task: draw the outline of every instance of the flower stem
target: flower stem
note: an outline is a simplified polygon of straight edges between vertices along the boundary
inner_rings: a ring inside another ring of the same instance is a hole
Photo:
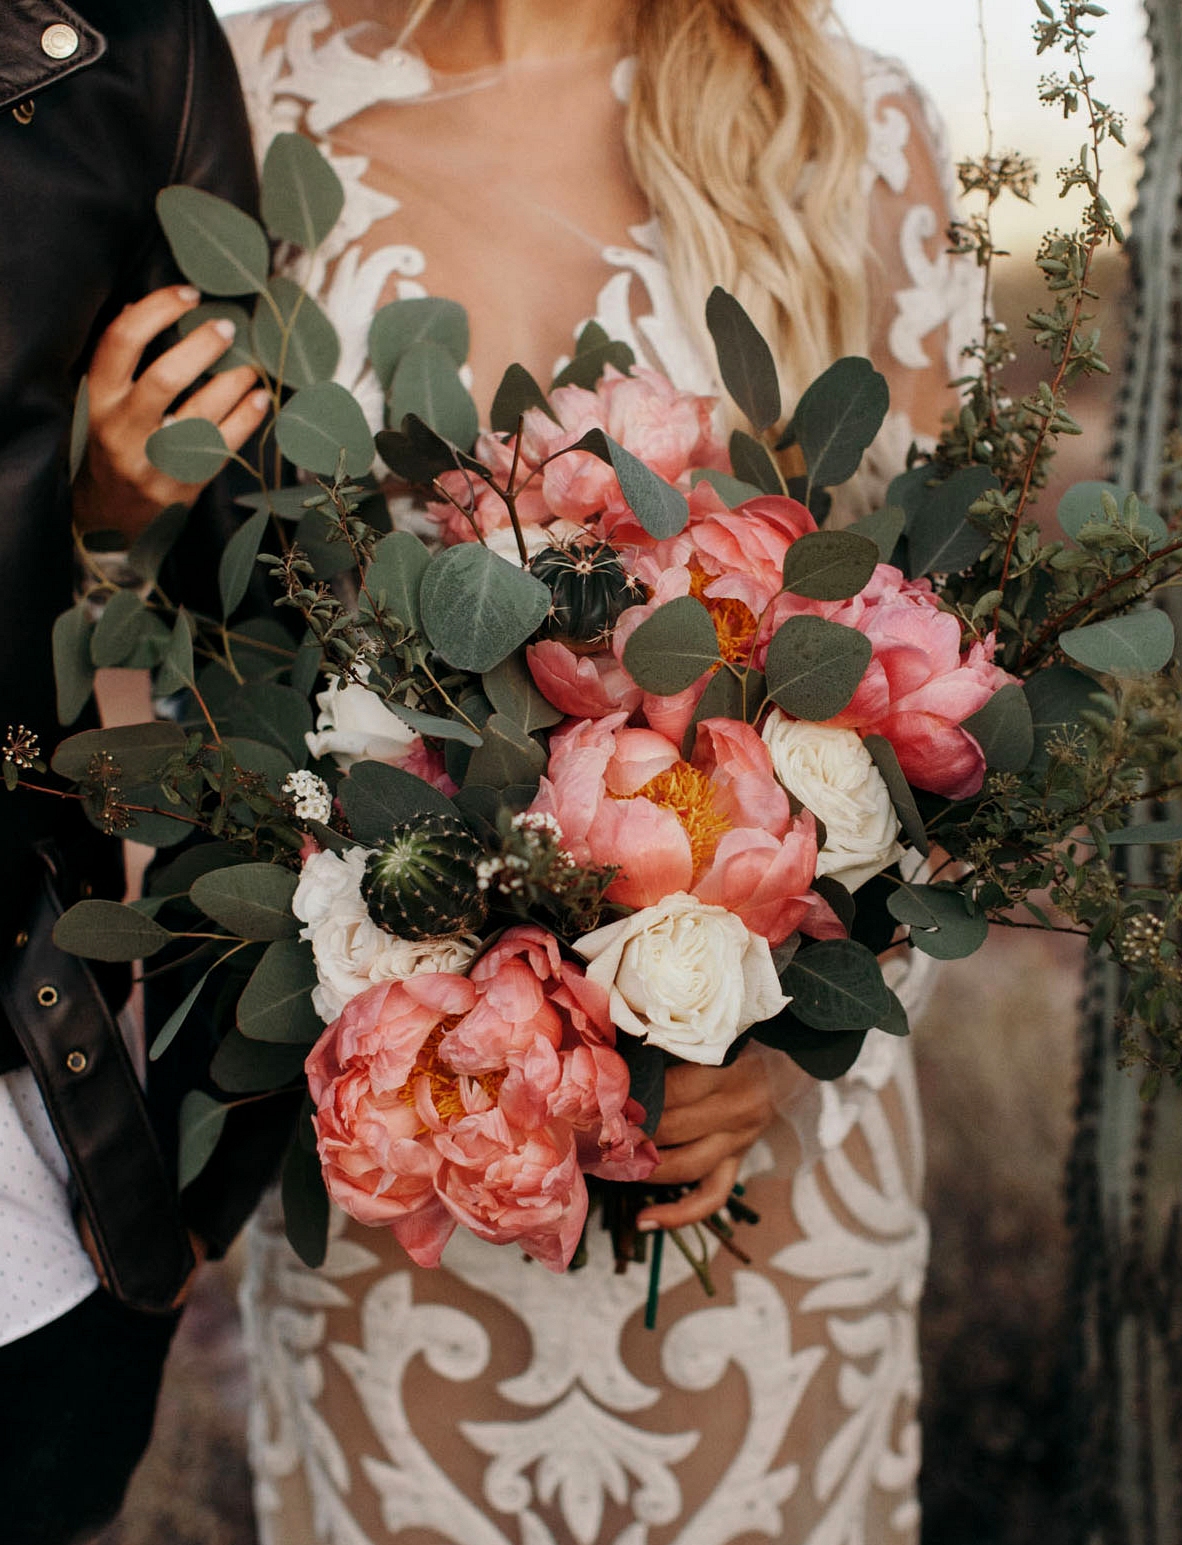
[[[645,1311],[644,1324],[647,1330],[655,1329],[659,1302],[660,1276],[665,1235],[665,1230],[659,1230],[653,1235],[648,1288]]]

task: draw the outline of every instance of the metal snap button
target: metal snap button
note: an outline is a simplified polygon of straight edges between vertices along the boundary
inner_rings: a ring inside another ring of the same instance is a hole
[[[80,45],[80,38],[78,33],[72,26],[62,23],[50,25],[43,33],[41,39],[41,48],[48,57],[57,60],[64,60],[74,56]]]
[[[43,1007],[49,1008],[55,1006],[59,1000],[59,995],[57,989],[51,985],[43,985],[38,990],[36,995],[38,1003]]]
[[[79,1049],[74,1049],[66,1056],[66,1067],[71,1073],[79,1074],[85,1071],[88,1065],[88,1059],[85,1053]]]
[[[27,946],[29,939],[27,931],[22,930],[16,934],[14,942],[17,948],[23,948]]]
[[[26,126],[32,121],[35,111],[35,101],[31,98],[18,103],[13,109],[13,116],[20,125]]]

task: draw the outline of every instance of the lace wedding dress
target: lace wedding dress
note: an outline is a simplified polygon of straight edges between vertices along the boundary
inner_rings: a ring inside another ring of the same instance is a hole
[[[563,1277],[458,1231],[436,1272],[413,1268],[389,1235],[334,1214],[325,1266],[307,1270],[285,1244],[277,1202],[265,1207],[251,1231],[243,1303],[256,1387],[251,1436],[260,1532],[265,1545],[442,1545],[750,1545],[767,1539],[801,1545],[903,1545],[917,1536],[916,1312],[927,1250],[917,1098],[908,1044],[872,1031],[857,1065],[840,1083],[821,1087],[749,1153],[743,1177],[762,1224],[743,1231],[750,1267],[719,1253],[712,1265],[718,1295],[707,1299],[677,1250],[666,1250],[657,1330],[643,1330],[646,1268],[615,1276],[606,1235],[594,1231],[587,1267]],[[628,68],[606,52],[434,78],[388,27],[351,15],[339,0],[241,15],[228,22],[261,154],[276,131],[306,131],[330,157],[348,193],[340,226],[303,278],[319,296],[344,341],[339,376],[380,423],[381,390],[365,366],[367,323],[381,303],[430,291],[462,301],[472,317],[472,391],[486,410],[501,367],[517,358],[544,381],[589,316],[687,390],[716,391],[711,368],[677,318],[657,233],[628,175],[620,137]],[[864,175],[876,239],[876,361],[889,374],[894,410],[876,455],[896,469],[914,428],[933,430],[958,361],[947,345],[972,286],[941,251],[944,199],[926,113],[899,68],[871,59],[864,69],[871,148]],[[898,987],[911,1007],[921,992],[914,973]]]

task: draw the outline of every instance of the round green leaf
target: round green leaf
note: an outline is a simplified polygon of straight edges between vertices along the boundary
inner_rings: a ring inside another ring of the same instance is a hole
[[[110,596],[97,622],[91,641],[91,657],[96,668],[117,667],[123,665],[130,657],[136,648],[152,615],[137,592],[131,589],[120,589]]]
[[[985,467],[960,468],[934,487],[927,487],[928,468],[916,468],[910,473],[892,483],[890,497],[893,503],[898,493],[907,511],[908,552],[911,576],[960,572],[978,559],[987,542],[986,534],[969,519],[968,510],[984,493],[999,486],[996,476]]]
[[[130,783],[143,783],[153,778],[168,759],[183,748],[186,735],[179,725],[167,720],[156,720],[144,724],[117,726],[81,732],[61,742],[55,750],[51,766],[56,773],[75,782],[84,782],[91,759],[99,753],[108,753],[120,768],[122,776]]]
[[[112,962],[126,962],[150,957],[172,941],[174,935],[143,912],[113,901],[95,899],[82,901],[69,908],[58,920],[53,931],[54,943],[63,951],[90,959]]]
[[[960,959],[975,953],[986,940],[989,925],[986,917],[971,910],[968,900],[957,887],[942,885],[900,885],[888,898],[888,910],[896,920],[910,926],[913,946],[936,959]]]
[[[707,299],[706,322],[715,346],[722,381],[734,401],[758,432],[769,428],[780,416],[781,398],[774,358],[767,343],[737,299],[717,285]]]
[[[309,251],[318,247],[336,224],[344,205],[344,190],[336,173],[317,147],[302,133],[279,133],[272,139],[264,160],[261,183],[261,213],[268,230],[274,238],[291,242]]]
[[[673,695],[688,688],[719,660],[718,638],[714,623],[706,607],[694,597],[683,595],[659,607],[628,638],[624,651],[624,665],[638,685],[647,691],[662,695]]]
[[[522,654],[516,652],[482,677],[482,688],[494,711],[507,716],[529,733],[556,725],[564,717],[562,711],[556,708],[543,696],[534,683]]]
[[[1168,528],[1155,510],[1114,483],[1102,481],[1084,481],[1072,485],[1061,497],[1056,513],[1061,529],[1073,540],[1078,540],[1082,529],[1093,521],[1107,521],[1103,511],[1103,497],[1106,493],[1116,502],[1120,515],[1121,524],[1131,531],[1137,531],[1151,543],[1159,542],[1168,535]]]
[[[677,535],[688,522],[688,505],[685,496],[599,429],[593,429],[568,450],[589,451],[611,466],[618,478],[624,499],[648,534],[658,540]]]
[[[1058,644],[1068,656],[1087,668],[1116,676],[1149,674],[1164,669],[1174,653],[1175,637],[1173,623],[1164,611],[1146,609],[1107,619],[1059,635]]]
[[[695,487],[701,482],[706,482],[710,485],[729,508],[734,508],[750,500],[761,496],[762,490],[753,484],[745,482],[735,476],[712,469],[697,469],[691,473],[691,486]]]
[[[375,846],[388,840],[392,826],[430,814],[456,814],[455,807],[450,800],[431,785],[414,775],[382,763],[366,761],[355,763],[337,787],[337,795],[354,837],[360,842]]]
[[[889,406],[889,393],[885,379],[866,359],[854,356],[839,359],[808,387],[800,399],[792,419],[792,429],[803,454],[811,487],[828,488],[847,481],[857,469],[863,454],[880,429]]]
[[[479,746],[473,751],[465,778],[465,783],[500,790],[515,786],[536,783],[546,771],[546,756],[540,745],[518,725],[505,715],[493,713],[483,727]]]
[[[881,557],[875,541],[848,531],[821,531],[806,533],[795,540],[785,554],[783,569],[784,590],[812,599],[831,601],[856,596],[870,580]]]
[[[367,473],[373,461],[374,442],[361,407],[346,389],[334,382],[323,382],[298,390],[282,409],[276,421],[276,437],[283,455],[297,467],[325,477],[335,476],[342,451],[345,457],[345,473],[352,478]]]
[[[282,1088],[298,1079],[302,1074],[307,1048],[303,1044],[291,1045],[250,1040],[232,1026],[225,1035],[211,1063],[210,1073],[217,1086],[227,1093],[244,1095]]]
[[[221,731],[235,737],[246,737],[280,749],[293,770],[301,767],[307,759],[306,734],[312,730],[312,711],[305,695],[289,686],[269,681],[256,681],[237,688],[229,698],[225,711],[218,716]]]
[[[267,510],[260,510],[245,521],[227,541],[219,561],[218,580],[224,618],[228,620],[246,595],[261,543],[269,522]]]
[[[820,723],[834,717],[849,704],[872,658],[871,642],[856,630],[814,616],[793,616],[783,623],[770,640],[765,667],[768,694],[784,711],[798,718]]]
[[[93,689],[94,671],[90,648],[94,625],[83,602],[58,615],[55,620],[52,633],[52,650],[56,689],[56,703],[59,722],[63,725],[72,724],[89,700]]]
[[[268,284],[270,303],[265,295],[257,301],[251,327],[251,334],[258,360],[274,380],[292,388],[300,388],[331,380],[340,357],[340,343],[335,327],[315,300],[290,278],[278,274]]]
[[[549,589],[540,581],[478,543],[462,543],[435,556],[423,575],[419,597],[423,625],[435,649],[454,668],[480,673],[491,670],[530,637],[542,623],[552,603]]]
[[[1027,767],[1034,749],[1034,729],[1029,703],[1021,685],[1010,683],[1000,688],[982,708],[961,723],[961,727],[976,739],[982,750],[988,767],[1007,772],[1019,772]]]
[[[368,344],[370,361],[385,391],[389,390],[399,363],[406,352],[418,343],[430,342],[443,348],[456,368],[467,360],[469,345],[469,331],[467,315],[463,307],[453,301],[438,297],[416,297],[392,302],[376,312],[370,327]]]
[[[167,476],[181,483],[192,485],[204,484],[220,471],[231,454],[219,428],[208,420],[193,418],[179,420],[154,432],[147,440],[146,454],[152,465]]]
[[[851,940],[824,940],[800,949],[781,975],[782,988],[791,998],[791,1014],[816,1030],[835,1031],[868,1030],[891,1013],[891,998],[876,957],[868,948]]]
[[[324,1027],[312,1006],[311,993],[318,980],[315,962],[310,944],[294,939],[284,939],[270,944],[243,991],[237,1006],[237,1027],[247,1039],[276,1043],[308,1046],[318,1039]]]
[[[177,263],[185,277],[200,290],[213,296],[235,296],[261,291],[266,286],[270,265],[270,250],[266,235],[259,223],[223,199],[193,186],[173,186],[163,189],[156,197],[157,213]]]
[[[239,937],[254,940],[275,940],[288,938],[299,932],[300,924],[291,911],[291,901],[298,883],[297,877],[287,870],[268,864],[246,864],[221,868],[198,877],[190,888],[190,898],[200,911]]]
[[[906,525],[906,514],[899,505],[888,505],[862,517],[847,528],[851,532],[873,541],[878,549],[881,562],[889,563]]]
[[[178,1168],[178,1186],[182,1189],[196,1179],[212,1157],[226,1123],[229,1107],[200,1090],[190,1090],[182,1101],[179,1114],[180,1126]]]
[[[1084,712],[1095,712],[1103,687],[1094,678],[1067,666],[1051,666],[1041,670],[1026,682],[1023,689],[1031,709],[1034,749],[1030,765],[1038,771],[1046,767],[1048,742],[1066,729],[1079,723]]]
[[[473,400],[461,381],[454,358],[444,346],[429,340],[413,343],[402,353],[392,379],[389,396],[389,420],[399,426],[409,413],[415,415],[448,442],[466,450],[471,448],[479,429],[478,414]]]

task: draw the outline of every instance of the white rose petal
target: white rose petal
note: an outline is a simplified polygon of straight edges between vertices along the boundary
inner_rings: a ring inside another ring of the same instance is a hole
[[[762,731],[776,777],[782,785],[824,824],[827,839],[818,856],[816,874],[830,875],[852,891],[900,858],[904,850],[898,839],[900,828],[885,782],[856,732],[787,718],[779,709],[773,709]]]
[[[349,1000],[380,981],[402,979],[425,972],[464,972],[478,942],[468,937],[451,936],[411,941],[390,934],[371,920],[359,888],[369,851],[353,847],[343,855],[323,851],[307,858],[292,903],[294,915],[306,924],[299,937],[311,941],[320,984],[312,992],[313,1009],[327,1025],[337,1018]]]
[[[334,678],[327,690],[318,694],[316,700],[320,710],[314,731],[304,736],[310,753],[315,758],[332,755],[339,769],[345,773],[358,760],[370,760],[393,763],[405,757],[417,743],[418,735],[386,707],[375,693],[355,682],[344,683],[340,678]]]
[[[674,893],[657,904],[585,936],[574,948],[588,963],[586,975],[609,992],[611,1018],[618,1028],[693,1063],[720,1066],[731,1043],[748,1027],[773,1016],[790,1000],[782,994],[767,939],[750,932],[737,916],[725,908],[705,904],[684,893]]]

